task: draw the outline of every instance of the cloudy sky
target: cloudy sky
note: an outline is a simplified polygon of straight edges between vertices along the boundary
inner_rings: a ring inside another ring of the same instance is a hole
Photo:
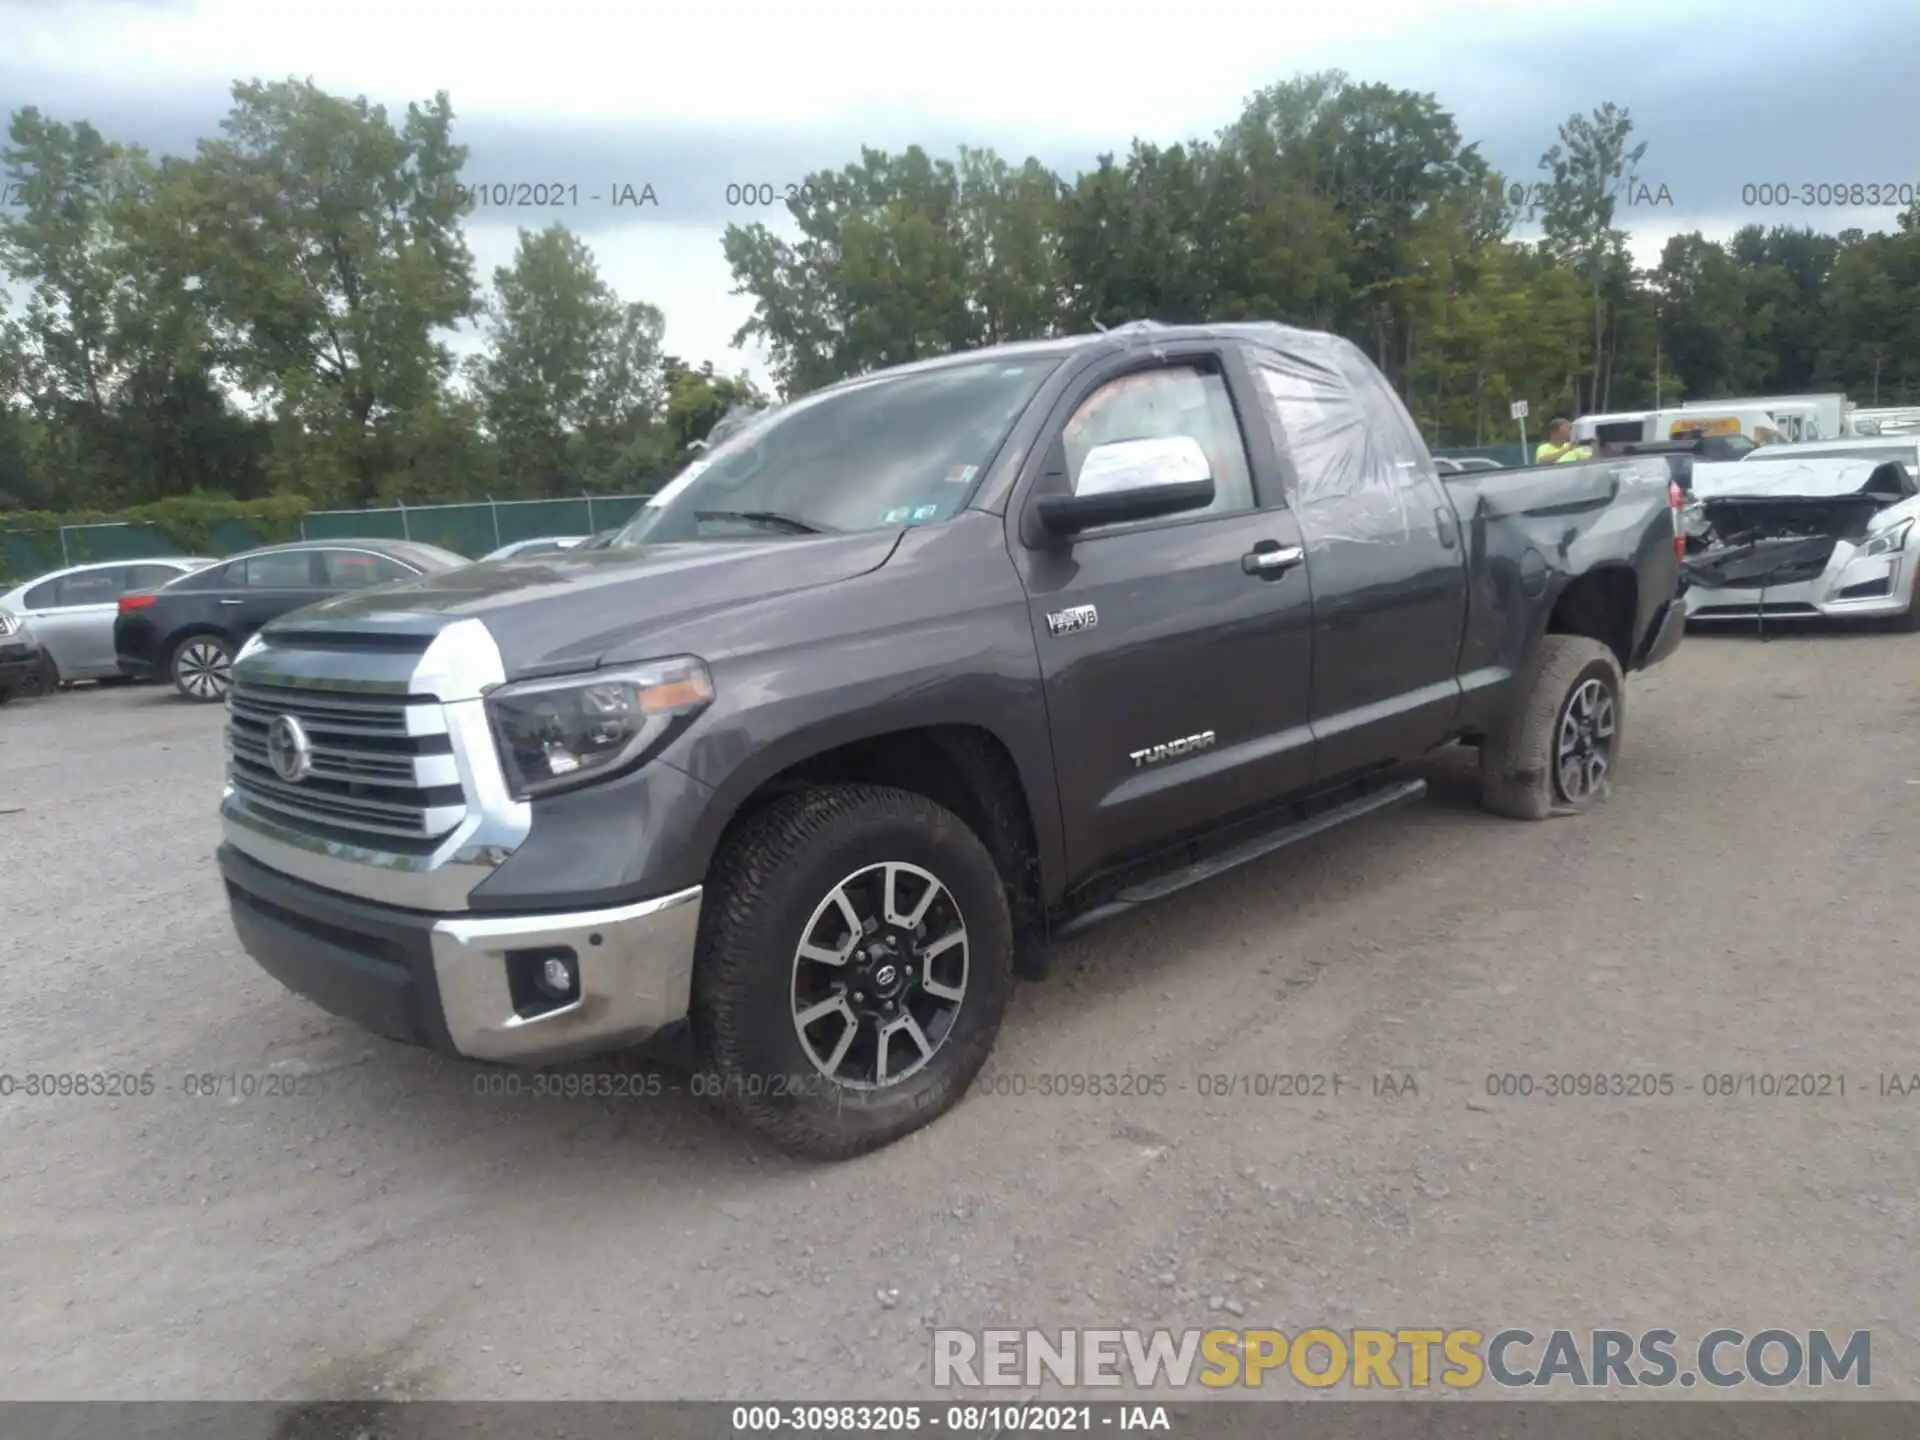
[[[517,225],[563,220],[585,235],[620,293],[662,306],[673,352],[762,373],[762,358],[729,343],[751,307],[732,290],[719,239],[729,220],[784,220],[779,211],[727,205],[728,185],[782,184],[855,158],[859,145],[987,146],[1071,172],[1137,135],[1164,142],[1213,133],[1260,85],[1320,67],[1436,93],[1497,168],[1530,179],[1563,117],[1609,99],[1629,108],[1649,149],[1641,173],[1674,203],[1623,211],[1643,264],[1677,228],[1724,236],[1745,222],[1889,229],[1895,213],[1743,207],[1743,185],[1920,184],[1920,32],[1913,0],[1604,0],[1346,0],[1341,5],[993,0],[691,4],[410,0],[0,0],[0,111],[31,104],[157,152],[185,153],[218,127],[232,79],[300,77],[397,106],[449,90],[473,180],[577,184],[577,208],[474,217],[469,235],[484,276],[510,256]],[[658,206],[615,208],[619,185],[652,186]]]

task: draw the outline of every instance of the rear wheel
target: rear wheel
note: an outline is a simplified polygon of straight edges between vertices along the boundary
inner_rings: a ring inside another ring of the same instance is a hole
[[[1516,707],[1488,736],[1480,752],[1483,806],[1492,813],[1523,820],[1542,820],[1555,813],[1577,813],[1598,804],[1609,793],[1619,754],[1624,714],[1624,683],[1618,661],[1607,645],[1581,636],[1549,635],[1543,638]]]
[[[740,1117],[789,1152],[815,1159],[845,1159],[876,1148],[928,1124],[955,1103],[985,1061],[1000,1025],[1011,982],[1012,930],[1004,885],[983,843],[957,816],[917,794],[867,784],[821,788],[777,801],[747,823],[717,859],[709,885],[693,987],[693,1022],[714,1093],[725,1096]]]
[[[178,691],[188,699],[201,703],[224,702],[231,682],[232,648],[218,636],[201,634],[188,637],[176,647],[170,665],[171,678]]]

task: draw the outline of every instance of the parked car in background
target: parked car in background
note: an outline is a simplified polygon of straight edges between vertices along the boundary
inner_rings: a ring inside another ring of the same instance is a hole
[[[14,613],[0,610],[0,704],[17,697],[25,698],[50,693],[58,686],[58,672],[51,657],[39,642],[30,621]]]
[[[509,543],[481,557],[481,561],[490,561],[537,556],[557,553],[578,547],[588,542],[589,537],[572,536],[537,538]]]
[[[1745,459],[1815,459],[1842,458],[1880,462],[1891,460],[1901,463],[1916,479],[1920,481],[1920,432],[1908,434],[1887,434],[1807,443],[1751,452]]]
[[[178,556],[76,565],[45,574],[0,595],[0,609],[30,618],[33,632],[55,664],[61,682],[121,676],[114,649],[114,627],[118,601],[127,593],[156,588],[219,562],[213,557]]]
[[[1772,458],[1695,465],[1689,516],[1687,617],[1690,622],[1727,620],[1762,621],[1876,617],[1920,630],[1920,592],[1915,585],[1916,520],[1920,518],[1920,497],[1913,474],[1894,456],[1882,461],[1846,457],[1786,458],[1806,447],[1773,447]]]
[[[135,678],[167,678],[189,699],[209,703],[226,698],[232,659],[242,644],[268,620],[344,592],[461,568],[470,562],[448,550],[413,542],[383,540],[298,542],[252,551],[179,579],[159,590],[122,596],[112,630],[119,671]]]

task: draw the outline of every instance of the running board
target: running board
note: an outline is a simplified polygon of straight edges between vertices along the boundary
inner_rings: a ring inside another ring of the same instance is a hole
[[[1425,779],[1409,779],[1364,795],[1306,819],[1283,826],[1163,876],[1126,888],[1114,899],[1077,916],[1052,930],[1053,939],[1062,939],[1176,893],[1346,823],[1424,795],[1428,787]]]

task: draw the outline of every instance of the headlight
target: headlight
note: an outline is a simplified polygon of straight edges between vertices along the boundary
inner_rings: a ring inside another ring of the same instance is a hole
[[[1856,558],[1864,558],[1894,554],[1903,549],[1905,540],[1914,523],[1911,518],[1867,537]]]
[[[617,772],[639,762],[710,703],[715,693],[706,666],[694,657],[677,657],[576,675],[504,685],[488,694],[485,703],[510,790],[521,799],[576,786]]]

